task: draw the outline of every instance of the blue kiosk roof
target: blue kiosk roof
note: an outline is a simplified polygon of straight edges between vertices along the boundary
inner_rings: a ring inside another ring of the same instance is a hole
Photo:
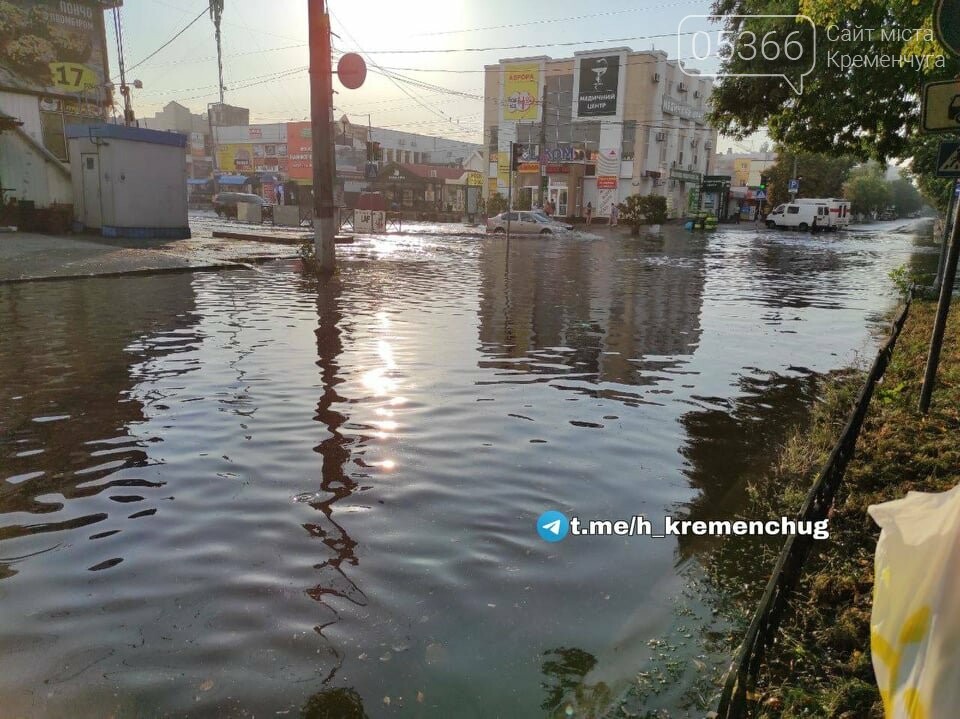
[[[122,140],[186,148],[187,138],[185,134],[105,123],[96,124],[71,124],[66,127],[67,139],[93,137]]]

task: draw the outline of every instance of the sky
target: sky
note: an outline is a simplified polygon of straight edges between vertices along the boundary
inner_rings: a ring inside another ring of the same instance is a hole
[[[676,58],[678,53],[677,27],[686,15],[710,13],[708,0],[610,0],[601,3],[561,0],[546,3],[527,0],[329,0],[335,52],[360,52],[368,62],[367,82],[357,90],[344,89],[334,78],[336,117],[346,114],[353,121],[384,127],[481,143],[482,137],[483,66],[505,58],[541,55],[569,58],[575,51],[624,45],[636,50],[659,48]],[[222,29],[226,102],[251,109],[251,123],[309,119],[307,0],[225,0]],[[199,113],[217,98],[216,44],[206,0],[128,0],[120,12],[128,83],[140,79],[143,89],[133,91],[133,107],[139,117],[150,117],[173,99]],[[112,74],[118,79],[116,44],[111,15],[106,16]],[[761,138],[740,142],[722,141],[719,149],[757,150]],[[203,15],[159,53],[140,63],[199,16]],[[684,55],[692,67],[710,71],[710,61],[697,62]]]

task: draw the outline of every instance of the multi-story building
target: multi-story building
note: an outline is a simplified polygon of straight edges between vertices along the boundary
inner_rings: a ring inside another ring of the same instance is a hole
[[[554,59],[544,56],[503,60],[485,68],[484,132],[489,154],[486,194],[506,194],[511,184],[515,202],[554,202],[559,216],[582,217],[589,203],[595,216],[608,215],[611,205],[633,194],[665,195],[671,216],[681,216],[695,199],[718,133],[705,122],[712,82],[661,51],[634,52],[628,47],[577,52],[572,58]],[[510,143],[523,145],[525,152],[517,172],[511,177]]]

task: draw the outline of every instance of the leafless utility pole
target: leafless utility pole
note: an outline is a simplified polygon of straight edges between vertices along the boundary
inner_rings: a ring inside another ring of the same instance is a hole
[[[326,11],[325,0],[308,0],[312,137],[315,253],[321,271],[335,272],[335,238],[336,230],[334,214],[333,183],[335,168],[331,132],[333,116],[332,111],[332,76],[329,16]]]

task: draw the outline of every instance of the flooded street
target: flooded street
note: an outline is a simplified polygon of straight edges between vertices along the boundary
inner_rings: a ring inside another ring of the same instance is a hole
[[[672,538],[573,537],[552,545],[538,538],[534,520],[549,508],[587,519],[726,517],[739,508],[742,478],[766,466],[779,438],[805,415],[817,376],[871,357],[896,294],[887,272],[903,263],[927,272],[936,268],[937,250],[905,231],[824,235],[722,230],[707,236],[669,228],[661,236],[506,240],[431,233],[368,240],[341,249],[341,274],[331,282],[305,278],[287,261],[239,270],[0,285],[0,699],[4,716],[554,717],[579,704],[575,716],[589,716],[631,686],[652,658],[651,640],[677,630],[676,597],[690,595],[684,568],[697,565],[697,545]],[[677,710],[681,700],[669,695],[660,706]]]

